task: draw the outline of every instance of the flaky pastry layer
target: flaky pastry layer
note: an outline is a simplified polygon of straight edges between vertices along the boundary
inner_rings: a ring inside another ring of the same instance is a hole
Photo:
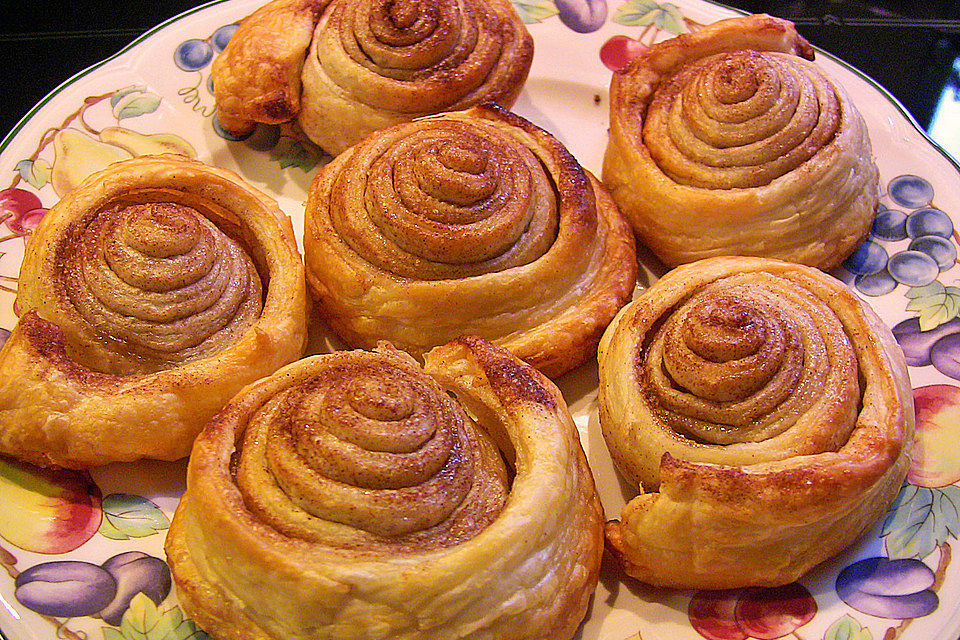
[[[78,468],[142,458],[173,460],[187,455],[199,428],[244,385],[300,357],[305,345],[307,303],[303,269],[290,222],[271,198],[246,184],[236,175],[178,155],[146,156],[115,164],[89,177],[51,208],[27,243],[18,283],[18,307],[22,316],[0,353],[0,452],[37,464]]]
[[[726,257],[700,261],[674,269],[622,310],[603,336],[599,357],[599,409],[602,431],[616,466],[640,491],[607,527],[607,543],[629,575],[657,585],[705,589],[784,585],[844,549],[881,516],[898,493],[907,472],[914,421],[912,394],[903,356],[888,327],[842,283],[816,269],[764,258]]]
[[[418,640],[468,638],[475,640],[568,639],[576,633],[596,584],[602,550],[602,512],[573,421],[557,388],[537,371],[482,339],[467,337],[431,351],[423,370],[410,356],[384,343],[373,352],[345,351],[306,358],[244,389],[198,438],[190,460],[186,489],[166,539],[166,552],[182,607],[202,628],[221,640],[386,638]]]
[[[523,119],[492,104],[403,124],[374,134],[325,166],[313,181],[306,206],[304,248],[309,286],[330,326],[351,345],[368,348],[383,339],[417,356],[462,334],[476,334],[497,343],[553,378],[592,357],[603,329],[633,292],[637,266],[632,234],[607,193],[556,139]]]
[[[533,57],[533,39],[508,0],[431,0],[427,1],[345,0],[273,0],[246,18],[212,66],[219,122],[227,130],[240,135],[252,131],[257,122],[280,123],[295,119],[307,135],[328,153],[338,154],[376,130],[437,112],[459,110],[490,100],[510,108],[526,80]]]
[[[867,128],[850,96],[813,62],[814,51],[789,22],[763,15],[727,19],[649,47],[625,69],[615,72],[611,82],[610,134],[601,177],[641,240],[669,267],[718,255],[753,255],[787,260],[828,270],[837,265],[863,241],[870,228],[878,202],[878,177]]]

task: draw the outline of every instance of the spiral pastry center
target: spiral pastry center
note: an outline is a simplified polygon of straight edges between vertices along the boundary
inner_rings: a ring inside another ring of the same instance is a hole
[[[757,318],[756,309],[744,305],[740,301],[721,298],[711,300],[710,303],[698,306],[690,313],[682,327],[684,344],[693,352],[705,360],[712,362],[722,362],[742,359],[757,352],[766,341],[767,331],[763,317]]]
[[[341,31],[341,45],[356,63],[389,77],[409,80],[427,69],[458,55],[461,60],[475,43],[476,34],[468,32],[469,42],[461,43],[461,17],[458,4],[453,2],[421,2],[417,0],[382,0],[374,2],[344,3],[350,5],[345,11],[349,12],[352,28]],[[467,51],[461,51],[463,44],[468,44]]]
[[[123,243],[145,255],[154,258],[168,258],[186,253],[195,247],[200,238],[200,230],[195,216],[186,215],[177,207],[168,203],[156,203],[145,211],[143,215],[125,219],[125,223],[120,232]]]
[[[482,219],[485,212],[484,205],[497,191],[500,178],[496,160],[490,162],[490,150],[468,146],[471,142],[482,146],[483,140],[472,139],[452,142],[446,141],[417,150],[416,155],[409,164],[400,164],[401,177],[398,185],[408,197],[404,202],[414,207],[418,202],[415,194],[404,186],[409,183],[409,175],[415,176],[417,186],[425,195],[443,203],[448,203],[455,206],[434,211],[426,209],[422,212],[433,220],[453,224],[470,224]]]
[[[752,66],[748,66],[733,64],[729,61],[724,61],[718,68],[716,73],[715,94],[717,101],[721,104],[736,104],[741,103],[756,95],[761,86],[761,80],[758,76],[757,69]]]
[[[664,353],[664,365],[667,371],[681,387],[711,401],[722,402],[744,400],[769,383],[785,363],[792,366],[782,369],[790,373],[782,382],[788,384],[795,383],[800,347],[792,322],[763,301],[753,301],[722,295],[687,305],[668,323]]]
[[[409,29],[420,20],[424,19],[425,15],[421,10],[419,1],[401,1],[395,0],[386,4],[390,22],[396,30],[404,30]]]
[[[645,372],[645,393],[664,421],[683,435],[705,443],[720,444],[761,441],[785,432],[804,411],[818,401],[825,389],[857,391],[855,356],[838,320],[826,305],[790,282],[763,275],[754,277],[730,277],[711,284],[681,303],[640,349],[640,364]]]
[[[219,351],[256,320],[262,306],[262,290],[258,273],[247,252],[200,213],[186,206],[166,201],[124,205],[119,204],[98,213],[87,225],[78,225],[58,249],[57,258],[63,278],[62,290],[85,323],[106,342],[116,341],[118,354],[132,353],[136,362],[120,372],[161,369]]]
[[[840,103],[833,85],[816,66],[801,58],[784,53],[743,50],[710,56],[686,67],[659,87],[648,109],[643,128],[643,140],[661,170],[677,182],[689,186],[716,189],[760,187],[795,170],[834,140],[840,123]]]
[[[277,397],[248,428],[237,467],[237,481],[252,511],[275,528],[291,536],[317,541],[343,537],[343,530],[354,532],[347,536],[366,540],[372,535],[381,543],[415,544],[438,535],[443,539],[461,537],[478,509],[494,511],[480,518],[484,523],[498,511],[503,489],[499,471],[488,472],[489,456],[477,448],[476,433],[458,405],[430,379],[365,355],[351,361],[327,367]]]
[[[351,169],[342,173],[334,189],[330,208],[332,225],[354,251],[376,267],[400,277],[421,280],[454,279],[489,273],[527,264],[542,256],[554,241],[559,223],[555,188],[538,157],[519,141],[493,126],[469,123],[452,119],[434,120],[401,128],[377,144],[356,153]],[[365,176],[361,181],[354,178],[354,168]],[[362,208],[348,203],[363,202]]]

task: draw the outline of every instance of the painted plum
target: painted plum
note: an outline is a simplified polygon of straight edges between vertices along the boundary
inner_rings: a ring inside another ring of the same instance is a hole
[[[97,614],[113,600],[117,591],[117,583],[111,574],[98,565],[81,561],[53,561],[36,565],[20,573],[15,580],[15,598],[25,607],[43,615],[62,617],[88,616]]]
[[[597,30],[606,22],[607,12],[607,5],[606,0],[555,0],[555,4],[560,20],[569,28],[578,33],[589,33]]]
[[[157,606],[166,598],[171,589],[172,582],[169,568],[162,559],[138,551],[129,551],[112,557],[103,563],[102,568],[113,577],[117,585],[115,598],[99,612],[99,616],[108,624],[119,625],[134,596],[139,593],[145,593]]]
[[[847,567],[838,574],[835,585],[838,597],[852,608],[866,614],[889,619],[911,619],[928,615],[938,608],[939,600],[937,594],[930,589],[935,579],[933,571],[919,560],[911,558],[893,559],[874,557],[862,560]]]

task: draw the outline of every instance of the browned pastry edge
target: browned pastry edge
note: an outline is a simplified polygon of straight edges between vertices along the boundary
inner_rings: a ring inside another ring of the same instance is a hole
[[[227,46],[213,61],[212,70],[218,120],[223,129],[235,135],[249,134],[258,122],[277,124],[294,119],[299,111],[301,87],[300,72],[316,25],[330,0],[274,0],[243,19]]]
[[[184,610],[206,631],[223,640],[275,640],[293,620],[280,612],[300,607],[304,613],[295,617],[315,630],[315,637],[335,637],[336,624],[355,629],[370,621],[390,630],[390,638],[414,639],[469,638],[480,640],[566,640],[573,637],[587,612],[597,582],[602,552],[603,512],[574,425],[559,390],[541,374],[483,339],[467,336],[435,349],[426,357],[425,372],[454,394],[495,439],[505,444],[504,455],[515,460],[517,473],[503,513],[481,534],[461,546],[395,558],[361,550],[316,547],[285,538],[253,517],[231,479],[231,462],[245,424],[273,394],[301,374],[303,360],[249,386],[220,412],[197,439],[188,471],[188,489],[174,517],[164,547]],[[267,592],[290,585],[274,611]],[[208,544],[227,554],[219,559],[204,549]]]
[[[555,378],[585,362],[596,354],[596,347],[609,321],[630,298],[635,288],[638,263],[633,233],[606,189],[591,173],[582,167],[565,146],[548,132],[496,103],[484,103],[463,111],[437,117],[468,117],[516,128],[541,146],[535,152],[549,157],[559,169],[558,174],[549,176],[560,196],[558,200],[569,227],[576,229],[598,227],[596,242],[604,244],[601,262],[591,287],[577,300],[545,323],[516,331],[510,336],[483,336],[507,349],[551,378]],[[320,278],[317,274],[329,270],[320,266],[335,250],[327,246],[328,223],[319,224],[314,220],[327,213],[311,214],[311,209],[326,206],[339,166],[350,161],[352,151],[347,151],[321,170],[312,182],[307,204],[304,239],[308,286],[326,323],[346,342],[355,347],[371,348],[377,340],[390,338],[396,345],[417,355],[435,345],[404,344],[399,338],[365,333],[356,328],[356,303],[378,287],[377,279],[398,290],[404,286],[423,287],[430,283],[404,280],[368,264],[361,269],[337,256],[336,261],[344,266],[335,272],[345,276]]]
[[[301,356],[305,345],[308,302],[302,264],[290,221],[271,197],[245,183],[237,174],[176,154],[142,156],[117,163],[89,176],[54,206],[28,240],[21,268],[18,303],[24,315],[0,350],[0,452],[42,465],[82,468],[144,458],[171,460],[186,456],[200,427],[243,385]],[[136,201],[145,195],[187,199],[242,236],[265,281],[261,314],[226,347],[171,368],[113,376],[98,357],[89,362],[80,351],[98,348],[109,359],[114,345],[86,328],[57,293],[57,249],[66,228],[116,202]]]
[[[642,122],[650,96],[654,93],[663,77],[672,74],[675,69],[684,64],[688,51],[709,41],[731,20],[740,21],[745,24],[745,30],[755,37],[754,46],[759,50],[774,50],[793,54],[808,60],[815,60],[815,49],[805,38],[798,33],[791,22],[764,13],[718,21],[690,33],[684,33],[645,49],[625,67],[612,72],[610,113],[621,112],[624,117]],[[727,48],[719,42],[712,53],[722,53]],[[775,39],[775,44],[771,45],[770,38]]]
[[[654,585],[678,588],[715,589],[782,585],[795,580],[818,564],[840,552],[880,518],[897,495],[909,467],[914,419],[908,371],[892,335],[875,313],[841,282],[815,269],[771,259],[720,257],[680,266],[654,285],[663,287],[663,309],[650,309],[650,315],[659,315],[696,288],[721,277],[760,270],[796,278],[800,283],[818,285],[820,293],[839,317],[856,354],[860,368],[860,409],[850,437],[835,450],[744,464],[683,460],[666,452],[659,458],[660,486],[639,488],[639,494],[627,503],[620,519],[606,522],[606,545],[627,574]],[[602,342],[600,409],[602,422],[625,417],[605,405],[614,389],[602,387],[620,383],[615,372],[603,371],[615,349],[617,363],[636,351],[636,334],[615,346],[614,328],[642,335],[657,322],[632,316],[631,309],[643,311],[650,307],[626,307]],[[652,439],[652,430],[638,440],[639,446]],[[634,422],[647,424],[651,419],[637,414]]]

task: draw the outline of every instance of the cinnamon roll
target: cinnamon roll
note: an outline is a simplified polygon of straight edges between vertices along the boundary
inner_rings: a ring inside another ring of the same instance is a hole
[[[37,464],[79,468],[141,458],[175,459],[187,455],[200,427],[243,386],[300,357],[305,345],[307,304],[303,269],[290,222],[272,199],[241,181],[235,174],[180,156],[144,156],[115,164],[89,177],[52,207],[27,243],[18,284],[18,307],[23,315],[0,352],[0,452]]]
[[[239,134],[250,132],[257,122],[278,123],[296,119],[307,136],[333,156],[379,129],[430,114],[461,109],[490,100],[511,107],[527,78],[533,55],[533,40],[509,0],[273,0],[246,18],[212,66],[219,123],[227,130]]]
[[[554,377],[592,357],[604,327],[633,292],[637,267],[632,234],[607,193],[555,138],[525,120],[492,104],[409,123],[378,132],[339,156],[315,177],[306,204],[304,246],[308,283],[329,325],[351,345],[368,348],[383,339],[417,356],[464,333],[482,335]]]
[[[816,269],[764,258],[720,257],[675,268],[622,310],[603,336],[599,357],[599,414],[603,434],[618,470],[640,490],[617,519],[606,524],[607,543],[629,575],[657,585],[706,589],[787,584],[846,547],[881,516],[898,493],[907,472],[914,421],[912,394],[903,356],[888,327],[842,283]]]
[[[746,255],[778,258],[827,270],[841,263],[867,236],[879,200],[878,175],[865,122],[843,87],[831,80],[813,61],[814,51],[789,22],[763,15],[724,20],[650,47],[625,69],[614,73],[611,84],[610,134],[601,177],[639,237],[668,267],[717,255]]]
[[[469,638],[477,640],[572,639],[595,589],[603,547],[602,512],[575,427],[559,390],[538,372],[480,338],[466,337],[431,351],[423,369],[408,355],[383,342],[375,351],[343,351],[305,358],[246,388],[200,433],[190,458],[186,491],[175,513],[164,547],[182,607],[202,628],[221,640],[371,637],[418,640]]]

